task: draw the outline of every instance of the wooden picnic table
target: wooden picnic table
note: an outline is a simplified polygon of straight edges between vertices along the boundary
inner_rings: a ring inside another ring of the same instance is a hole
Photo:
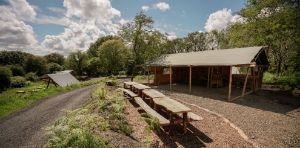
[[[168,97],[162,97],[160,98],[153,98],[154,105],[154,109],[157,110],[158,106],[161,107],[165,108],[169,113],[170,127],[169,132],[172,132],[172,127],[174,123],[174,118],[177,114],[178,115],[182,114],[182,118],[183,130],[185,134],[187,130],[188,116],[188,112],[191,112],[191,109],[183,104],[175,100],[171,99]]]
[[[142,97],[140,96],[142,96],[142,91],[145,89],[150,89],[151,87],[141,84],[133,84],[131,88],[132,88],[132,91],[137,92],[138,96]]]
[[[128,82],[124,82],[124,88],[128,88],[128,86],[131,91],[132,89],[132,85],[137,84],[138,84],[138,83],[130,81],[126,81]]]
[[[152,98],[156,98],[167,97],[165,95],[158,91],[153,89],[146,89],[142,91],[142,97],[144,100],[146,96],[147,97],[154,99]]]

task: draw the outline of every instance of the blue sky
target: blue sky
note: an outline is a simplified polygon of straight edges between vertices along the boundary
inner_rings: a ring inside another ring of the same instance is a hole
[[[5,15],[0,17],[0,23],[5,23],[0,26],[0,32],[4,32],[0,41],[0,50],[13,50],[17,48],[29,52],[39,54],[45,54],[51,52],[58,52],[63,54],[67,54],[75,50],[84,50],[88,48],[89,44],[101,36],[109,34],[116,34],[121,25],[133,19],[136,14],[143,9],[147,15],[151,16],[154,21],[154,28],[158,29],[163,32],[167,33],[173,38],[186,36],[189,32],[219,30],[226,28],[230,23],[235,22],[238,18],[238,12],[245,4],[246,0],[185,0],[126,0],[88,0],[90,1],[81,0],[0,0],[0,12]],[[20,29],[16,31],[16,27]]]

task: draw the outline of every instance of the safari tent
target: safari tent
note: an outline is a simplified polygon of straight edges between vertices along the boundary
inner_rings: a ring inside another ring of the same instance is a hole
[[[169,84],[171,90],[173,83],[189,84],[188,85],[190,93],[192,89],[192,85],[197,85],[204,86],[208,88],[228,88],[228,100],[233,100],[255,91],[261,87],[262,83],[263,72],[265,71],[269,64],[266,52],[264,47],[247,47],[243,48],[223,49],[184,53],[169,54],[161,56],[147,65],[151,73],[154,74],[154,85]],[[234,98],[231,97],[231,91],[232,87],[239,88],[241,89],[241,95]]]

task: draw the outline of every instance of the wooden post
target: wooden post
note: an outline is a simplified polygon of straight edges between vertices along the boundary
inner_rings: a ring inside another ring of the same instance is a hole
[[[157,85],[157,70],[155,65],[154,69],[155,67],[154,72],[155,70],[154,75],[154,84]]]
[[[249,74],[249,68],[248,66],[247,71],[246,78],[245,79],[242,92],[242,98],[245,94],[247,83],[248,78]]]
[[[172,68],[170,64],[169,68],[170,76],[169,81],[170,79],[170,91],[172,88]]]
[[[208,73],[207,84],[207,88],[209,88],[210,82],[210,67],[208,67]]]
[[[148,74],[147,78],[148,80],[148,84],[150,84],[150,67],[148,67]]]
[[[231,93],[232,79],[232,66],[230,66],[229,80],[229,84],[228,88],[229,86],[228,95],[228,100],[229,102],[231,97]]]
[[[189,93],[191,93],[192,83],[192,67],[190,64],[189,69]]]
[[[213,75],[214,67],[211,67],[211,72],[210,76],[211,74],[210,84],[210,88],[212,88],[212,83],[211,83],[213,79]]]

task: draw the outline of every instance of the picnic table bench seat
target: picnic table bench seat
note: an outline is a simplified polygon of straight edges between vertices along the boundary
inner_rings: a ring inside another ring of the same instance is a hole
[[[133,98],[138,96],[138,95],[131,91],[123,88],[120,88],[121,92],[122,90],[124,94],[131,99],[133,99]]]
[[[192,112],[188,112],[187,117],[188,115],[188,120],[191,121],[198,121],[203,120],[203,117],[200,116]],[[180,116],[179,114],[180,118],[184,118],[183,117],[182,113]]]
[[[142,98],[138,97],[135,97],[134,99],[137,104],[139,104],[140,107],[146,112],[153,117],[158,119],[160,123],[160,125],[169,125],[170,123],[170,121],[165,118],[154,110],[144,102]]]

